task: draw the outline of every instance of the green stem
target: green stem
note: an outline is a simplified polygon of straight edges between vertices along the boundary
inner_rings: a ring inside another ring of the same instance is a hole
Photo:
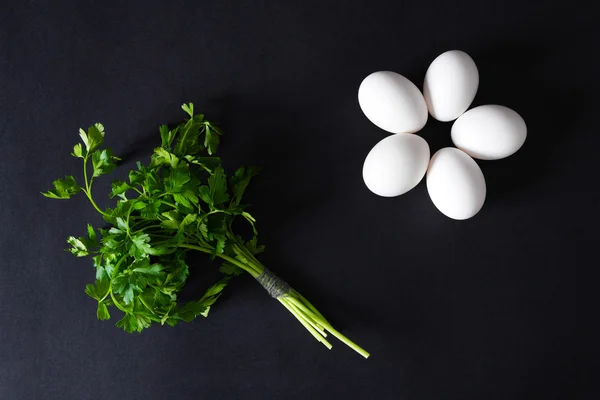
[[[109,280],[109,287],[107,292],[103,297],[103,298],[99,300],[99,302],[103,302],[109,295],[112,289],[112,280]]]
[[[292,289],[293,295],[297,297],[299,299],[312,311],[323,320],[327,322],[326,318],[304,297],[298,292],[296,290]]]
[[[164,200],[160,200],[161,202],[161,203],[171,206],[173,208],[177,209],[177,206],[175,204],[168,202]]]
[[[142,296],[138,296],[138,298],[147,309],[153,314],[155,314],[154,310],[144,301]]]
[[[121,305],[115,297],[112,291],[112,289],[110,289],[109,292],[115,306],[120,310],[127,313],[128,311],[127,309],[122,306]]]
[[[298,315],[299,315],[308,323],[315,329],[324,337],[328,336],[327,335],[322,326],[315,320],[307,316],[297,307],[291,302],[288,301],[290,307],[296,311]]]
[[[325,330],[330,333],[345,344],[364,357],[369,358],[370,354],[335,329],[331,325],[316,308],[296,291],[292,289],[288,295],[277,299],[285,308],[296,317],[301,324],[312,334],[314,338],[330,349],[332,345],[322,336],[326,336]],[[221,258],[241,268],[256,278],[261,274],[265,267],[242,245],[236,244],[232,247],[237,254],[247,259],[247,264],[224,254],[216,254]],[[179,247],[202,251],[206,253],[212,253],[212,249],[186,244],[180,244]]]
[[[159,224],[155,225],[152,225],[146,226],[142,228],[135,231],[137,234],[137,232],[141,232],[147,229],[154,228],[159,228],[162,226]],[[163,236],[168,237],[167,235],[163,235]]]
[[[87,154],[85,158],[84,156],[84,166],[83,171],[84,175],[85,189],[83,190],[92,205],[101,215],[106,216],[107,214],[100,209],[93,199],[92,195],[91,186],[92,188],[93,176],[91,180],[88,180],[87,169],[87,162],[88,158]]]
[[[366,351],[339,332],[332,327],[328,322],[317,316],[311,311],[303,305],[296,299],[291,296],[287,298],[292,304],[296,305],[304,312],[308,314],[308,316],[312,318],[318,322],[329,332],[341,341],[363,356],[363,357],[368,358],[370,354]]]
[[[244,264],[238,260],[228,256],[224,254],[217,254],[217,256],[241,268],[252,275],[255,279],[261,272],[257,272],[256,269],[249,265]],[[205,248],[198,246],[187,244],[179,244],[178,247],[187,248],[189,249],[201,251],[206,253],[211,254],[213,250],[208,248]]]
[[[214,210],[205,214],[200,218],[199,218],[197,222],[199,223],[200,222],[207,218],[208,216],[219,213],[224,213],[224,211],[222,210]]]
[[[328,349],[332,349],[332,345],[322,336],[320,336],[318,332],[304,320],[301,316],[297,314],[295,310],[290,307],[283,299],[279,298],[279,302],[293,315],[297,318],[297,319],[313,336],[316,340],[324,344]]]

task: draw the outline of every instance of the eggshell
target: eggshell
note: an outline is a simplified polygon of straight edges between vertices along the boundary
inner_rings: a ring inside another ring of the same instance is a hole
[[[392,133],[413,133],[422,129],[428,119],[427,107],[424,99],[418,88],[408,79],[397,73],[389,71],[379,71],[368,75],[361,83],[358,93],[358,99],[360,107],[369,120],[380,128]]]
[[[441,149],[434,154],[430,161],[426,179],[427,190],[434,205],[445,215],[456,220],[464,220],[472,217],[477,214],[484,204],[486,195],[486,184],[482,171],[472,158],[459,149],[449,147]]]
[[[459,50],[452,50],[439,55],[430,65],[425,76],[423,93],[429,112],[433,118],[445,122],[454,120],[466,111],[474,99],[479,85],[479,76],[476,64],[468,54]]]
[[[363,167],[363,178],[368,189],[379,196],[388,197],[397,196],[407,192],[416,186],[423,178],[427,170],[430,154],[429,146],[425,140],[420,136],[408,133],[400,133],[385,138],[376,144],[366,157]]]
[[[520,149],[525,141],[527,134],[527,127],[522,117],[510,108],[498,105],[484,105],[469,110],[456,120],[451,129],[451,137],[454,145],[464,151],[472,157],[484,160],[497,160],[510,156]]]

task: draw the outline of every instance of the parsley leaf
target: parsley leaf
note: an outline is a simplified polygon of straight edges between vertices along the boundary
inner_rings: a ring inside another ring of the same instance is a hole
[[[97,318],[100,320],[107,320],[111,317],[106,304],[102,302],[98,302],[97,314]]]
[[[230,183],[233,196],[232,203],[236,206],[240,204],[243,195],[252,177],[256,176],[260,172],[260,168],[252,167],[248,168],[240,167],[230,179]]]
[[[83,129],[80,129],[80,136],[86,148],[88,154],[97,148],[103,143],[104,139],[104,128],[102,124],[96,123],[88,128],[87,134]]]
[[[105,149],[103,150],[97,150],[92,153],[93,176],[96,177],[105,174],[111,173],[115,169],[117,165],[117,161],[121,159],[115,157],[110,149]]]
[[[53,182],[54,189],[46,192],[41,192],[44,196],[55,199],[69,199],[73,195],[79,192],[81,189],[77,184],[73,176],[65,176],[67,177],[58,179]]]

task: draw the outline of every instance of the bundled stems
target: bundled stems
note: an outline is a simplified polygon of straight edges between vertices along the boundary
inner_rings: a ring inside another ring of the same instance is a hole
[[[129,181],[112,181],[110,198],[119,197],[114,208],[100,209],[91,193],[95,178],[113,172],[119,160],[109,148],[100,148],[104,141],[104,126],[99,123],[79,132],[82,142],[75,145],[71,155],[83,161],[83,186],[71,175],[53,181],[54,189],[44,192],[44,196],[55,199],[67,199],[80,192],[84,193],[92,205],[111,226],[107,229],[96,229],[88,223],[87,237],[69,236],[70,252],[79,257],[92,256],[96,272],[96,282],[86,285],[85,293],[97,301],[97,318],[104,321],[111,318],[109,307],[115,307],[125,314],[115,325],[129,332],[140,332],[154,323],[173,326],[181,321],[189,322],[200,316],[206,316],[231,277],[246,272],[254,278],[298,320],[315,339],[331,350],[330,334],[366,358],[370,354],[337,331],[309,301],[259,262],[255,256],[264,250],[258,245],[256,221],[241,201],[249,182],[259,171],[255,168],[240,167],[230,177],[226,174],[219,158],[214,156],[219,143],[220,130],[194,111],[193,103],[181,105],[189,117],[172,129],[164,125],[160,127],[161,146],[154,149],[149,165],[137,164],[137,169],[129,171]],[[201,251],[224,261],[218,270],[225,276],[209,288],[199,300],[180,304],[176,295],[184,286],[189,270],[184,257],[188,250]],[[232,225],[236,217],[242,218],[252,226],[253,237],[247,240],[233,232]]]
[[[364,357],[368,358],[370,354],[365,350],[337,331],[313,305],[299,293],[295,290],[291,288],[285,293],[275,298],[299,321],[316,340],[320,342],[329,349],[333,347],[326,338],[328,332],[339,340]],[[221,258],[235,265],[244,270],[256,279],[262,274],[265,268],[257,259],[240,244],[235,244],[234,249],[238,255],[247,260],[246,263],[223,254],[216,254]],[[211,253],[210,249],[188,244],[181,244],[180,247],[196,250],[208,253]]]

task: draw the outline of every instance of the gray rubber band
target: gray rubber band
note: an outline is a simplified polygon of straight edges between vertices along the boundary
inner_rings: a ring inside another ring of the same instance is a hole
[[[276,275],[265,267],[261,273],[256,279],[267,291],[273,298],[278,298],[283,296],[289,293],[291,289],[289,285],[283,280]]]

